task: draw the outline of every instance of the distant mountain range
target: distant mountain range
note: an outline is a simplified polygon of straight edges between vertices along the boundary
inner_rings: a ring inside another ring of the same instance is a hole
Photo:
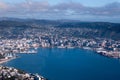
[[[30,19],[26,19],[10,18],[0,18],[0,27],[2,30],[1,30],[0,31],[1,32],[3,32],[4,29],[3,28],[13,27],[16,28],[20,27],[25,29],[28,28],[37,28],[32,25],[40,25],[36,27],[39,28],[39,26],[45,27],[49,27],[49,29],[52,25],[52,27],[64,29],[65,28],[69,28],[73,29],[74,28],[78,28],[83,30],[83,34],[80,35],[88,37],[90,36],[90,37],[94,36],[97,37],[110,38],[120,40],[120,23],[116,23],[104,22],[85,22],[74,20],[44,20]],[[75,34],[72,34],[73,36],[80,33],[79,31],[76,31]],[[91,30],[87,30],[85,33],[84,30],[84,29],[89,29]],[[79,35],[78,36],[79,38]]]

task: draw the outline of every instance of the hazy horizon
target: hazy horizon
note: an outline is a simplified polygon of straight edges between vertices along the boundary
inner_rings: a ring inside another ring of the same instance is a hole
[[[73,20],[87,21],[108,22],[113,22],[120,23],[120,1],[118,0],[110,0],[112,1],[106,0],[74,0],[41,0],[11,0],[13,1],[7,0],[0,0],[0,17],[5,17],[20,18],[37,19],[41,19],[58,20],[62,19]]]

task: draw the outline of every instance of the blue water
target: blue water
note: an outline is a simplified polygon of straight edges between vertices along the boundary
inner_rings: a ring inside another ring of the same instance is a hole
[[[54,49],[46,48],[40,48],[37,54],[22,54],[18,55],[21,56],[18,58],[3,64],[4,65],[13,67],[24,70],[31,73],[38,73],[43,76],[49,79],[50,80],[120,80],[120,61],[116,59],[108,58],[97,54],[91,51],[89,51],[78,49],[60,49],[52,48]]]

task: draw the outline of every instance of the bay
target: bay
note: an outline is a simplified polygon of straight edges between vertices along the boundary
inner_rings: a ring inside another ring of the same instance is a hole
[[[105,57],[95,53],[95,52],[79,49],[67,49],[49,48],[39,48],[37,54],[19,54],[19,58],[17,58],[11,61],[5,63],[2,65],[7,66],[14,67],[25,71],[28,72],[33,73],[37,73],[43,76],[49,80],[120,80],[120,63],[119,59],[116,59]]]

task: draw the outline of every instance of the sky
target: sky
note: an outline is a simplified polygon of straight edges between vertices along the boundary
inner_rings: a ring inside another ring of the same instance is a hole
[[[96,21],[113,22],[120,22],[120,0],[0,0],[0,17],[4,17],[27,18],[44,19],[49,19],[53,20],[64,19],[76,20],[87,21]]]

